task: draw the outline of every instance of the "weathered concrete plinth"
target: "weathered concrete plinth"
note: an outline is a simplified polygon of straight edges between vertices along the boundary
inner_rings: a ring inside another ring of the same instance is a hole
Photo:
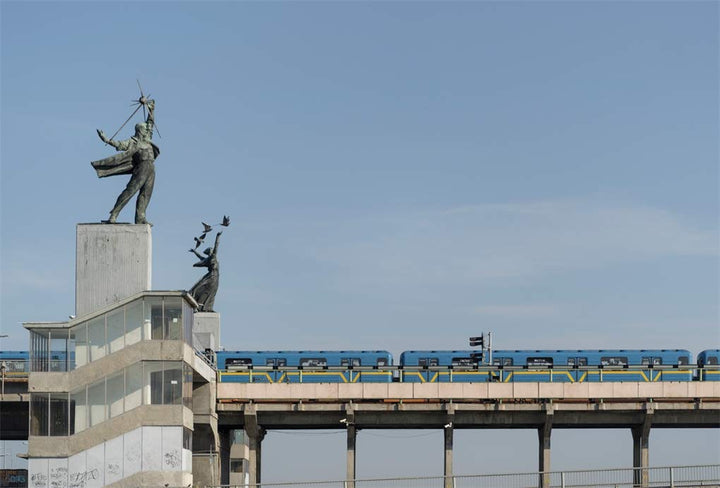
[[[76,295],[75,314],[79,317],[105,307],[140,292],[151,289],[152,261],[152,242],[151,227],[147,224],[78,224],[76,230]]]
[[[219,350],[220,328],[220,314],[216,312],[197,312],[194,314],[193,335],[193,346],[198,350],[203,351],[209,349],[213,351]]]

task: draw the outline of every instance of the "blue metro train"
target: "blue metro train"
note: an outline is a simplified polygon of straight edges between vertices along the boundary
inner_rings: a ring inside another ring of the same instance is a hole
[[[387,368],[394,365],[392,355],[386,351],[218,351],[216,356],[221,382],[341,382],[345,383],[364,382],[527,382],[668,381],[720,381],[720,371],[717,367],[720,350],[705,350],[697,356],[697,367],[690,365],[691,353],[686,350],[495,350],[492,354],[492,365],[478,365],[472,350],[445,350],[405,351],[400,355],[398,367]]]
[[[668,381],[720,381],[720,349],[704,350],[697,355],[695,365],[691,365],[689,351],[664,349],[632,350],[493,350],[492,365],[478,364],[474,350],[412,350],[401,353],[397,366],[389,352],[380,350],[370,351],[351,350],[331,351],[217,351],[216,356],[219,380],[225,382],[303,383],[410,382],[561,382],[634,381],[645,382]],[[29,370],[29,355],[27,351],[0,351],[0,358],[6,378],[27,376]],[[61,354],[48,358],[50,364],[65,364]]]

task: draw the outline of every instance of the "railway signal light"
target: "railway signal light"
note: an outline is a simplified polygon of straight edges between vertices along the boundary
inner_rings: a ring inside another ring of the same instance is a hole
[[[476,337],[470,337],[469,340],[469,345],[472,347],[479,347],[484,348],[484,334],[480,335],[482,336]]]

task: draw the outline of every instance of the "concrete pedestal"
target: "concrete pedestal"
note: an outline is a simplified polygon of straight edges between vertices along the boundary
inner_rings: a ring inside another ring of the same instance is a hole
[[[151,289],[152,261],[152,239],[150,226],[146,224],[139,225],[131,224],[78,224],[76,232],[76,297],[75,312],[77,316],[82,316],[140,292]]]
[[[207,349],[214,351],[219,350],[220,328],[220,314],[216,312],[197,312],[194,314],[193,333],[193,347],[198,350],[203,351]]]

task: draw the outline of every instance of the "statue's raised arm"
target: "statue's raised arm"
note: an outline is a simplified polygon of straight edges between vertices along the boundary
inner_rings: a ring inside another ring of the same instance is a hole
[[[138,107],[135,112],[141,107],[147,107],[148,113],[145,121],[135,125],[135,134],[128,139],[117,141],[107,137],[102,130],[96,130],[100,139],[122,153],[91,163],[100,178],[131,173],[131,177],[125,189],[118,197],[108,219],[103,223],[116,223],[119,214],[123,208],[136,193],[138,194],[136,203],[135,224],[149,224],[146,218],[146,212],[153,190],[155,175],[154,162],[159,154],[159,149],[152,141],[152,136],[155,129],[155,100],[145,98],[143,94],[138,101]]]

